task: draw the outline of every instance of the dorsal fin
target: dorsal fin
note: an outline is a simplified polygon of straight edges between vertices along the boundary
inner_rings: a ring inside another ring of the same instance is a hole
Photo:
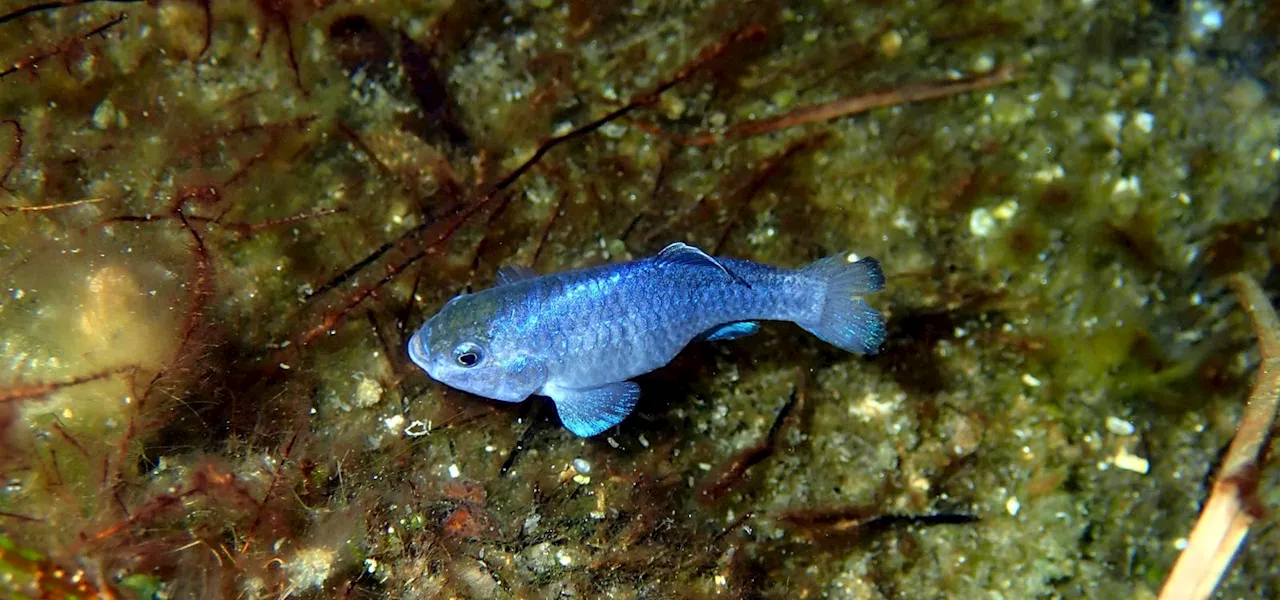
[[[675,242],[666,247],[656,255],[655,259],[659,265],[713,266],[721,271],[735,281],[751,288],[750,284],[736,274],[731,271],[719,261],[698,248],[681,242]]]
[[[539,276],[534,270],[528,267],[517,265],[506,265],[498,268],[496,277],[497,285],[505,285],[529,279],[535,278]]]

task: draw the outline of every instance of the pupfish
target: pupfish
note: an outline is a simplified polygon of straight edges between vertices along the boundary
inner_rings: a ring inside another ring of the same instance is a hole
[[[577,436],[594,436],[620,423],[634,408],[641,388],[630,379],[665,365],[691,342],[736,339],[757,333],[763,320],[791,321],[825,341],[852,353],[875,354],[885,338],[885,318],[864,300],[864,295],[882,290],[885,278],[876,259],[840,255],[824,258],[796,271],[744,260],[716,257],[685,243],[674,243],[649,258],[544,275],[523,267],[501,267],[495,287],[451,299],[412,336],[407,347],[412,360],[432,378],[454,388],[499,401],[520,402],[532,395],[550,396],[564,425]]]

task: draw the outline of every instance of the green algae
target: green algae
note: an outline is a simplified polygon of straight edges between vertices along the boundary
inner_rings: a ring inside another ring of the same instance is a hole
[[[1280,248],[1273,224],[1280,111],[1266,90],[1277,82],[1273,16],[1261,5],[1233,5],[1221,30],[1203,30],[1204,3],[1004,1],[987,3],[487,3],[213,3],[89,4],[44,10],[0,22],[0,57],[21,67],[0,81],[1,155],[1,245],[0,376],[12,390],[128,366],[131,370],[0,405],[0,550],[35,549],[2,594],[28,594],[31,571],[47,564],[132,597],[588,597],[1079,598],[1152,597],[1191,526],[1219,451],[1231,437],[1256,359],[1246,324],[1215,278],[1232,269],[1271,276]],[[497,265],[515,263],[553,270],[647,255],[675,239],[787,267],[842,250],[880,258],[891,286],[873,301],[890,316],[890,337],[880,357],[857,360],[778,324],[747,340],[691,348],[669,367],[646,377],[638,414],[596,440],[569,436],[545,404],[497,405],[444,389],[411,366],[401,348],[411,329],[456,292],[490,284]],[[675,140],[871,90],[986,71],[1010,64],[1017,80],[987,90],[700,147]],[[651,89],[727,34],[753,24],[765,29],[639,111],[553,149],[473,216],[459,216],[552,135],[565,133]],[[1274,596],[1275,528],[1262,528],[1247,543],[1221,597]],[[768,455],[714,500],[697,492],[766,434],[792,394],[804,396]],[[971,524],[866,526],[870,515],[976,515]],[[87,199],[93,202],[45,212],[17,209]]]

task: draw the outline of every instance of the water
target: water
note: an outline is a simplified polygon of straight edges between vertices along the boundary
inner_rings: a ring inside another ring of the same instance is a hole
[[[110,588],[131,597],[1097,598],[1154,596],[1207,495],[1207,475],[1233,434],[1258,361],[1249,326],[1220,276],[1251,272],[1274,298],[1276,166],[1279,157],[1274,14],[1262,4],[1085,2],[1056,5],[1024,1],[985,3],[796,3],[772,6],[512,2],[460,7],[226,2],[206,14],[197,3],[91,4],[21,13],[22,1],[0,5],[0,129],[0,518],[0,595],[67,597]],[[643,378],[637,415],[595,439],[572,437],[546,402],[504,405],[443,388],[412,366],[404,349],[409,334],[450,296],[491,285],[499,265],[520,264],[544,272],[646,256],[677,240],[725,255],[793,268],[842,250],[880,258],[889,281],[876,303],[890,318],[883,353],[867,359],[832,350],[798,329],[780,324],[744,340],[691,347],[671,365]],[[1222,597],[1274,597],[1276,530],[1255,529],[1221,587]],[[812,106],[894,88],[919,101],[858,112],[814,112]],[[1275,505],[1275,467],[1262,469],[1261,503]]]

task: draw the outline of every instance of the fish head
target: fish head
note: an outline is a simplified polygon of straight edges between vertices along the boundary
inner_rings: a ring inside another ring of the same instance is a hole
[[[412,360],[432,378],[454,388],[492,399],[510,402],[520,402],[541,388],[546,379],[546,368],[543,362],[528,355],[520,345],[520,337],[503,335],[505,328],[499,300],[483,293],[464,295],[452,299],[435,315],[426,321],[409,341],[409,353]]]

